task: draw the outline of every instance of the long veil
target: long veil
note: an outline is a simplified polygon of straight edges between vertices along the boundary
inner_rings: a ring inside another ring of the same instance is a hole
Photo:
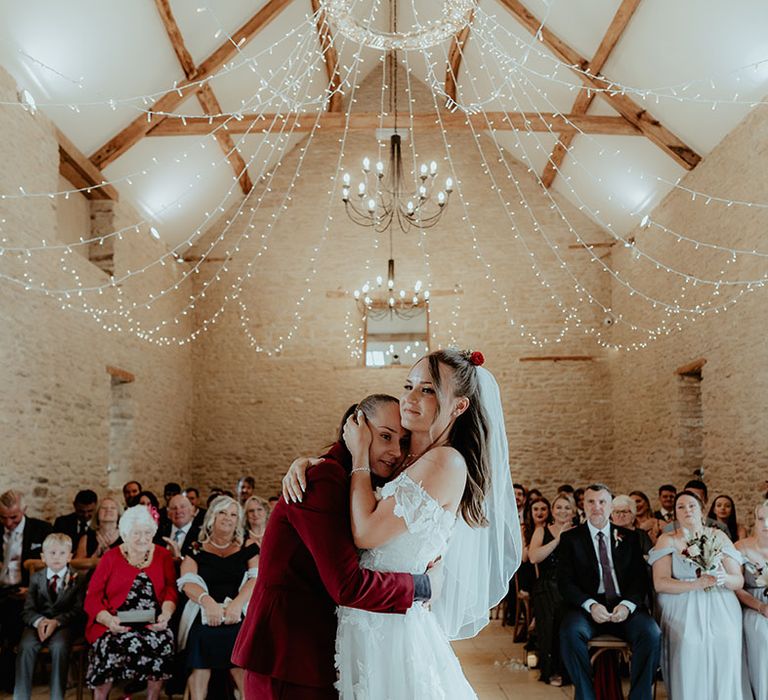
[[[490,526],[473,529],[459,516],[443,561],[445,578],[443,588],[431,609],[450,640],[474,637],[488,622],[490,609],[499,603],[508,592],[509,582],[520,564],[522,553],[522,539],[510,471],[508,449],[499,387],[493,375],[482,367],[477,367],[481,399],[489,425],[488,441],[491,485],[484,502],[485,512]]]

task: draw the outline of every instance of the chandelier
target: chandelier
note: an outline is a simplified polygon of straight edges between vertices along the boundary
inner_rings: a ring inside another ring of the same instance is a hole
[[[453,189],[453,181],[451,177],[446,178],[443,188],[435,192],[438,169],[437,162],[422,163],[413,178],[414,189],[407,191],[402,160],[401,136],[398,132],[397,71],[397,48],[388,50],[387,61],[390,77],[389,97],[390,111],[394,116],[394,130],[390,137],[389,162],[386,170],[383,161],[377,161],[372,169],[372,159],[366,156],[362,161],[362,178],[356,185],[354,195],[352,178],[349,172],[342,173],[342,198],[348,217],[357,225],[373,228],[378,233],[390,232],[395,222],[403,233],[407,233],[412,226],[421,229],[427,229],[435,226],[442,216]],[[393,32],[397,32],[397,0],[390,0],[390,16]]]
[[[417,280],[412,290],[401,289],[397,290],[395,286],[395,262],[391,252],[388,262],[386,280],[381,276],[377,277],[375,283],[368,281],[359,289],[354,290],[353,295],[362,316],[379,320],[388,316],[409,319],[423,313],[429,301],[430,295],[429,289],[424,289],[421,280]]]

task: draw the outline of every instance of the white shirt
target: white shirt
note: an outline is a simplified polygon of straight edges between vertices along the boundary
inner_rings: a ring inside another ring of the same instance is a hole
[[[609,520],[601,530],[594,526],[591,522],[587,521],[588,528],[598,564],[598,569],[600,573],[600,580],[598,590],[598,594],[605,594],[605,588],[599,550],[599,541],[597,536],[600,531],[605,535],[605,543],[608,559],[610,563],[611,573],[617,595],[621,596],[621,592],[613,565],[611,539],[611,525]],[[634,612],[636,608],[636,604],[628,600],[622,599],[619,604],[624,605],[628,608],[630,614]],[[595,599],[590,598],[581,605],[589,613],[592,604],[598,603]]]
[[[67,571],[68,571],[66,566],[58,571],[54,571],[49,567],[46,568],[46,578],[49,586],[53,576],[56,575],[59,577],[57,583],[59,590],[63,584]],[[32,626],[36,629],[45,617],[41,615],[32,622]]]
[[[172,525],[171,535],[170,537],[171,541],[176,542],[176,533],[180,532],[182,533],[178,538],[178,543],[179,547],[183,546],[186,537],[188,533],[189,529],[191,525],[191,521],[180,528],[178,528],[174,525]]]
[[[0,585],[9,586],[19,585],[21,582],[21,564],[23,537],[23,532],[26,520],[24,515],[20,522],[13,531],[4,530],[3,539],[3,565],[0,571]]]

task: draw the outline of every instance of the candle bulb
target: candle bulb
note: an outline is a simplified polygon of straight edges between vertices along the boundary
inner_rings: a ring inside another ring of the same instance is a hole
[[[436,175],[437,171],[437,164],[434,160],[430,162],[430,167],[429,165],[430,170],[430,174],[434,177]]]
[[[368,173],[370,170],[370,160],[368,157],[364,157],[362,163],[362,168],[365,173]]]
[[[342,176],[342,181],[345,186],[349,186],[351,183],[351,177],[349,173],[345,172]]]

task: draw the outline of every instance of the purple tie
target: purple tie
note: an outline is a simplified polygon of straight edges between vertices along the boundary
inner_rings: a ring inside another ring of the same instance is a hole
[[[601,531],[597,533],[598,541],[598,547],[600,563],[605,592],[606,600],[609,606],[613,606],[617,602],[619,598],[614,582],[611,565],[606,546],[604,533]]]
[[[59,577],[58,574],[54,574],[51,578],[50,586],[52,595],[54,596],[57,594],[58,590],[58,581]]]

